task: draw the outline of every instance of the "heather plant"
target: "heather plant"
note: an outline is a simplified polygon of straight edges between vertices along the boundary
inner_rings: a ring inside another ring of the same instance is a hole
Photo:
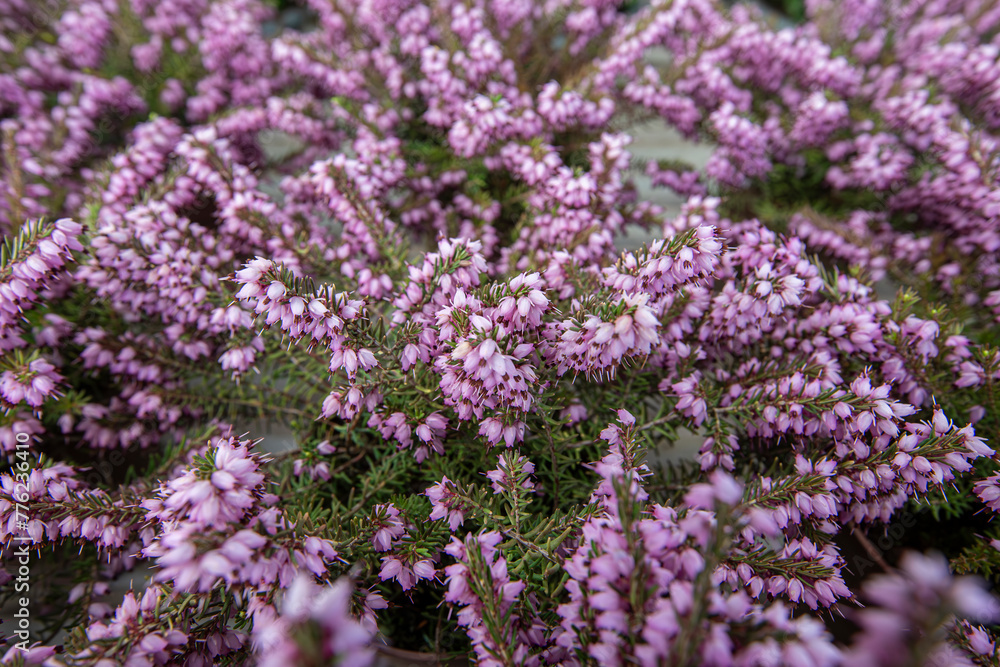
[[[4,664],[367,665],[385,645],[494,665],[997,665],[994,586],[1000,575],[1000,476],[993,447],[1000,423],[994,385],[1000,375],[1000,198],[997,145],[1000,4],[984,1],[806,2],[807,20],[778,31],[755,9],[696,0],[627,3],[614,0],[313,0],[279,7],[255,0],[0,0],[0,225],[7,236],[0,257],[0,525],[7,606],[30,610],[33,626],[13,615]],[[705,169],[632,157],[630,127],[657,122],[713,149]],[[269,422],[291,429],[294,449],[266,452],[254,431]],[[644,181],[684,198],[676,216],[638,195]],[[664,462],[686,430],[702,443],[696,458]],[[109,591],[120,580],[133,581],[124,598]]]

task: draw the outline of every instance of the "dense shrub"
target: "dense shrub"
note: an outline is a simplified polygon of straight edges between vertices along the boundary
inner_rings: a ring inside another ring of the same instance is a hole
[[[1000,150],[1000,4],[982,0],[812,0],[801,26],[777,30],[745,5],[726,10],[708,0],[662,0],[642,7],[613,0],[315,0],[278,9],[258,0],[0,0],[0,225],[8,237],[0,263],[0,440],[6,465],[0,486],[0,530],[7,566],[3,591],[15,606],[25,594],[44,635],[13,632],[4,662],[61,665],[165,664],[366,665],[380,645],[469,656],[481,665],[998,665],[992,623],[1000,611],[987,589],[1000,575],[1000,532],[988,520],[1000,507],[1000,476],[991,444],[1000,425],[994,386],[1000,376]],[[656,122],[714,148],[706,167],[633,159],[629,129]],[[252,430],[284,423],[298,443],[293,451],[262,452]],[[677,216],[637,196],[644,178],[687,199]],[[703,442],[697,460],[664,463],[658,455],[688,429]],[[115,599],[108,585],[148,565],[153,581]],[[636,249],[622,240],[640,232],[653,239]]]

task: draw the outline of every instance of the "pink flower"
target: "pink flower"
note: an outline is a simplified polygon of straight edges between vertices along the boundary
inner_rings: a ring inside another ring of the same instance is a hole
[[[447,477],[443,477],[441,481],[428,488],[425,494],[430,500],[432,505],[432,510],[429,518],[433,520],[448,519],[450,530],[453,532],[464,523],[465,509],[463,503],[454,490],[454,484]]]
[[[432,579],[437,574],[429,560],[420,560],[413,563],[409,563],[395,556],[389,556],[382,559],[383,565],[379,574],[380,580],[385,581],[395,579],[404,591],[410,590],[420,579]]]
[[[374,524],[377,528],[372,540],[374,547],[376,551],[388,551],[392,546],[393,541],[402,537],[405,532],[405,528],[398,509],[390,505],[378,505],[373,509]]]
[[[314,584],[311,577],[300,575],[290,584],[280,605],[280,615],[271,607],[256,606],[253,610],[254,621],[253,638],[261,666],[278,667],[301,663],[309,655],[324,654],[336,659],[339,664],[363,667],[371,663],[373,654],[369,647],[373,633],[350,615],[352,583],[343,578],[329,586],[321,587]],[[304,633],[300,631],[310,623],[315,632]]]

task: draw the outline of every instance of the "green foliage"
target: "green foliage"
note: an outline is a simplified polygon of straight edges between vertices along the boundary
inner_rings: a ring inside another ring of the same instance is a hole
[[[954,571],[959,574],[976,574],[986,577],[995,583],[1000,581],[1000,551],[992,543],[995,539],[1000,539],[1000,534],[996,527],[992,527],[988,532],[973,543],[962,550],[960,554],[951,561]]]
[[[831,164],[823,151],[818,149],[803,150],[805,165],[798,167],[782,164],[776,164],[766,178],[756,180],[747,187],[740,190],[727,191],[720,212],[735,220],[756,218],[766,223],[777,231],[785,231],[789,220],[793,214],[807,208],[830,217],[841,218],[856,210],[884,210],[883,198],[879,194],[865,190],[837,190],[826,184],[826,176]]]

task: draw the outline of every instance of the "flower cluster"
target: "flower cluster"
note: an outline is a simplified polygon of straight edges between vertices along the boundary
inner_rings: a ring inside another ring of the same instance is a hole
[[[45,603],[37,614],[59,646],[10,639],[4,660],[72,666],[122,664],[368,664],[380,646],[468,655],[480,665],[707,665],[986,664],[997,659],[992,601],[967,574],[999,581],[1000,531],[985,520],[1000,509],[1000,468],[991,438],[1000,431],[1000,62],[997,2],[808,0],[802,20],[779,27],[750,5],[703,0],[320,0],[46,1],[0,1],[0,423],[0,553],[28,550]],[[650,158],[640,125],[672,131],[707,151],[700,165]],[[152,568],[151,581],[113,599],[114,582],[138,567]],[[861,629],[850,642],[829,615],[843,610]],[[954,532],[941,558],[926,555],[936,530]],[[858,548],[886,573],[863,580]],[[11,594],[15,575],[0,570],[0,591]]]
[[[899,573],[878,575],[863,589],[864,596],[877,607],[857,612],[861,630],[855,638],[847,658],[863,665],[943,664],[958,665],[974,665],[977,656],[993,656],[992,642],[985,630],[956,624],[955,615],[981,622],[995,622],[1000,612],[997,600],[984,592],[980,585],[969,577],[953,577],[944,559],[939,556],[926,556],[910,553],[903,558]],[[949,632],[955,630],[965,641],[948,642]]]
[[[157,495],[142,502],[148,520],[158,523],[157,539],[143,550],[143,556],[155,559],[160,568],[155,577],[157,581],[170,582],[175,589],[208,591],[223,581],[229,586],[247,584],[248,590],[263,589],[276,585],[286,588],[301,569],[321,577],[326,571],[326,563],[337,558],[337,552],[329,541],[313,536],[298,537],[294,526],[275,505],[277,498],[264,489],[265,476],[259,470],[262,460],[247,450],[251,443],[231,438],[219,441],[202,457],[195,457],[193,466],[163,485]]]
[[[20,327],[20,321],[26,311],[31,309],[43,290],[58,290],[57,286],[65,272],[61,271],[67,263],[73,261],[73,251],[84,250],[78,239],[82,230],[81,224],[65,218],[49,225],[39,224],[27,224],[21,228],[18,235],[5,246],[5,263],[0,277],[0,349],[7,351],[27,345]],[[5,391],[4,401],[15,405],[25,399],[9,400]],[[37,399],[28,405],[36,406],[41,403]]]
[[[304,576],[294,580],[284,595],[279,614],[271,608],[262,608],[255,613],[253,640],[260,655],[259,665],[277,667],[293,664],[303,664],[314,655],[320,655],[329,660],[337,660],[336,664],[353,667],[363,667],[371,663],[371,651],[367,648],[371,634],[350,615],[351,583],[341,579],[329,587],[321,588]]]

